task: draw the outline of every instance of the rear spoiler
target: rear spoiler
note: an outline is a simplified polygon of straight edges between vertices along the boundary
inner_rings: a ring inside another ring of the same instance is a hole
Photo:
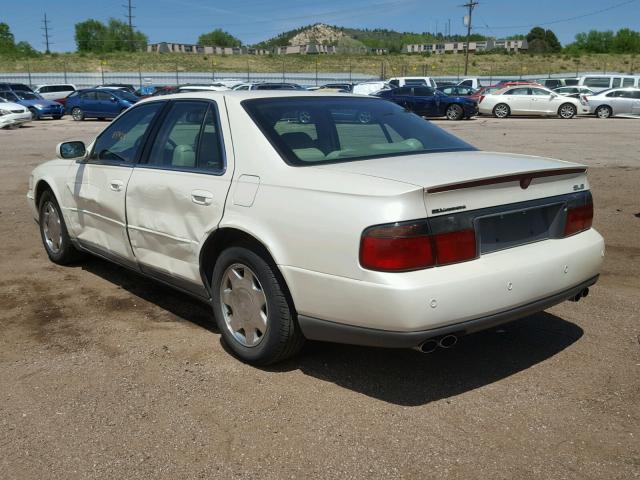
[[[586,172],[586,167],[580,168],[568,168],[529,172],[522,173],[504,176],[492,177],[483,179],[450,184],[427,188],[425,192],[430,194],[490,185],[510,182],[519,181],[522,189],[528,188],[534,178],[540,178],[581,173]]]

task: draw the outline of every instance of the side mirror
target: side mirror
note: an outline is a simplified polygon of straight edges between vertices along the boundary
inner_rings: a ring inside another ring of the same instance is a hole
[[[61,159],[72,159],[77,158],[84,157],[86,153],[86,148],[84,142],[80,141],[71,141],[69,142],[62,142],[57,145],[56,150],[56,156]]]

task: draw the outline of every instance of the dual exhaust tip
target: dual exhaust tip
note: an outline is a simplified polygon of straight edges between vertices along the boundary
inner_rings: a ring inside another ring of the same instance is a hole
[[[584,289],[573,297],[569,298],[570,301],[577,302],[581,299],[587,297],[589,293],[589,289],[587,288]]]
[[[456,335],[445,335],[445,336],[438,338],[429,339],[424,342],[416,347],[413,348],[422,353],[430,353],[434,352],[437,348],[441,348],[446,349],[451,348],[457,344],[458,338]]]

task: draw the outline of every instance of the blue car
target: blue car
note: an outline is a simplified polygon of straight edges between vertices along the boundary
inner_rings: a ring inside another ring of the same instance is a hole
[[[66,102],[66,112],[71,115],[74,120],[79,121],[89,118],[96,118],[101,119],[110,118],[114,118],[137,102],[139,98],[129,92],[116,89],[96,88],[98,89],[90,89],[78,90],[67,97]]]
[[[14,103],[17,103],[29,109],[33,120],[45,117],[51,117],[54,119],[60,119],[64,114],[64,108],[61,104],[54,101],[45,99],[33,92],[18,90],[4,90],[0,92],[0,97]]]
[[[460,120],[477,115],[478,111],[478,107],[476,102],[464,96],[449,96],[431,87],[424,85],[410,85],[378,92],[376,96],[392,101],[421,116],[430,117],[440,117],[445,116],[450,120]]]

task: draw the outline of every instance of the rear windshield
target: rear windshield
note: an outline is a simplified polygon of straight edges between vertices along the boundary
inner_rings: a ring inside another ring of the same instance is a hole
[[[269,98],[246,100],[241,103],[247,112],[287,163],[300,166],[305,165],[343,162],[374,158],[444,151],[476,150],[472,146],[397,105],[384,99],[326,97],[302,98]]]
[[[139,99],[135,95],[127,91],[121,90],[111,90],[111,94],[112,93],[121,98],[128,101],[133,102],[135,102]]]

